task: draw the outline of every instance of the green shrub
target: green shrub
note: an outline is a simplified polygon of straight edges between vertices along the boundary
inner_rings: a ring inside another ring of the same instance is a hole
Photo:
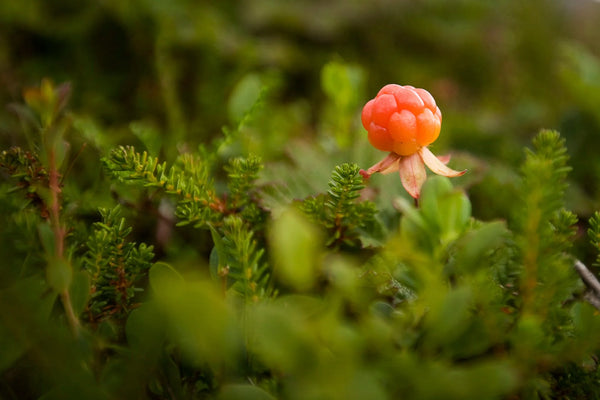
[[[27,106],[18,108],[28,133],[28,148],[12,147],[0,152],[2,179],[0,319],[0,392],[4,398],[88,398],[355,399],[582,398],[600,398],[597,362],[600,316],[591,304],[598,304],[597,280],[575,255],[577,217],[563,204],[570,167],[564,141],[556,131],[541,130],[525,153],[514,198],[503,220],[483,221],[474,217],[468,193],[440,175],[427,179],[416,207],[400,192],[400,181],[375,176],[366,186],[355,163],[339,163],[327,180],[326,159],[352,154],[354,144],[342,140],[339,147],[296,147],[292,158],[297,164],[266,163],[254,155],[232,156],[241,135],[239,127],[226,132],[226,137],[179,154],[170,162],[130,146],[95,147],[101,157],[84,161],[101,167],[93,182],[81,183],[90,169],[73,167],[83,162],[71,149],[69,123],[78,116],[64,112],[70,86],[43,82],[41,87],[26,93]],[[589,236],[597,252],[600,227],[598,214],[590,222]],[[261,107],[249,106],[247,122]],[[325,179],[308,179],[309,170]],[[300,160],[316,160],[304,169]]]

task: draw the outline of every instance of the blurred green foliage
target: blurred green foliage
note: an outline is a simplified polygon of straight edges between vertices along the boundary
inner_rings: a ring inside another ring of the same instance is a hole
[[[222,1],[0,1],[0,103],[7,106],[0,114],[0,395],[8,399],[132,398],[164,399],[388,399],[600,398],[598,363],[600,318],[588,301],[595,290],[584,286],[572,266],[578,259],[597,269],[600,196],[600,165],[596,156],[600,126],[600,3],[591,0],[475,1]],[[452,164],[470,171],[460,179],[428,178],[417,207],[404,191],[397,175],[374,176],[366,183],[357,172],[384,156],[369,145],[359,120],[361,106],[386,83],[410,84],[431,91],[444,115],[441,138],[432,146],[436,154],[453,152]]]
[[[504,216],[507,200],[488,205],[488,193],[503,192],[508,200],[516,182],[510,172],[521,157],[519,151],[541,127],[559,129],[567,140],[574,167],[569,199],[576,211],[589,216],[598,204],[600,168],[588,161],[597,142],[600,53],[596,36],[600,11],[593,0],[562,1],[554,0],[483,2],[463,0],[450,3],[436,0],[412,2],[300,1],[289,4],[272,0],[203,2],[181,0],[164,3],[152,1],[43,2],[33,0],[17,5],[6,3],[0,6],[0,104],[18,101],[24,87],[35,85],[43,77],[72,82],[76,89],[71,105],[78,113],[73,123],[88,142],[107,146],[142,142],[153,156],[161,150],[173,160],[178,151],[220,136],[222,126],[236,127],[242,139],[233,153],[248,151],[270,161],[282,156],[291,138],[310,140],[323,135],[344,148],[355,142],[366,143],[356,124],[356,110],[384,84],[393,82],[427,88],[436,98],[444,115],[443,134],[436,146],[460,151],[467,165],[476,164],[480,173],[462,179],[470,188],[476,215],[487,218]],[[0,115],[3,145],[21,144],[20,132],[8,112]],[[255,113],[251,121],[242,117],[258,97],[263,100],[262,112]]]

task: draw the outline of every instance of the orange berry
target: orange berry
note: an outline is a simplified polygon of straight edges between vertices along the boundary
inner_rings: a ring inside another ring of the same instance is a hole
[[[418,113],[422,110],[425,105],[424,101],[419,96],[415,90],[405,87],[401,87],[395,92],[395,97],[397,104],[399,108],[408,110],[414,113]]]
[[[382,151],[391,151],[403,156],[407,156],[415,153],[422,147],[429,145],[436,140],[440,133],[442,117],[433,97],[426,90],[412,87],[390,84],[383,87],[374,99],[370,100],[364,107],[361,116],[362,124],[368,132],[368,139],[373,146]]]
[[[389,152],[394,151],[394,142],[385,128],[379,126],[374,123],[370,123],[368,139],[372,146],[380,150]]]
[[[410,155],[415,153],[418,151],[419,147],[416,142],[412,141],[408,142],[394,142],[393,147],[393,152],[399,155]]]
[[[435,117],[431,110],[427,108],[421,113],[417,117],[417,124],[419,133],[417,136],[417,141],[421,146],[425,146],[431,143],[436,140],[439,135],[440,130],[441,126],[439,119]]]
[[[398,109],[397,104],[395,99],[393,95],[387,94],[383,94],[377,98],[372,108],[372,112],[371,116],[373,122],[380,126],[385,126],[388,122],[391,115]]]
[[[396,142],[408,142],[412,141],[416,138],[418,129],[417,120],[414,114],[407,110],[402,110],[399,112],[395,112],[390,118],[387,127],[389,133],[392,139]]]

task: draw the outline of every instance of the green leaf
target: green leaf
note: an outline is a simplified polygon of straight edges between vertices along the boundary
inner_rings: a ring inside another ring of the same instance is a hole
[[[449,291],[443,299],[430,310],[426,317],[426,323],[427,341],[428,345],[438,346],[449,345],[461,335],[469,326],[468,321],[470,317],[470,312],[472,301],[472,293],[469,287],[464,286]]]
[[[342,245],[349,247],[359,247],[361,233],[366,230],[375,233],[379,222],[375,217],[377,211],[373,202],[366,200],[360,201],[361,191],[365,186],[357,164],[345,163],[335,167],[332,173],[327,194],[306,198],[300,205],[300,209],[315,223],[326,228],[330,236],[326,242],[326,246],[338,248]]]
[[[261,90],[263,86],[260,75],[255,73],[250,73],[243,77],[235,86],[227,104],[227,109],[230,119],[234,121],[238,121],[242,119],[245,114],[249,112],[260,97]]]
[[[125,331],[128,344],[135,349],[142,349],[143,352],[152,351],[155,355],[161,351],[161,343],[164,339],[164,333],[165,327],[160,314],[154,302],[150,301],[145,303],[140,307],[134,310],[130,313],[125,326]]]
[[[282,282],[301,291],[310,289],[315,283],[318,277],[318,258],[320,251],[321,236],[319,230],[293,209],[289,208],[282,212],[279,217],[272,222],[269,228],[269,239],[275,264],[275,274]]]
[[[402,212],[402,216],[400,230],[403,236],[413,238],[413,240],[418,238],[423,243],[429,242],[431,228],[421,212],[417,209],[403,197],[400,197],[394,200],[394,205]]]
[[[56,251],[55,242],[54,232],[53,232],[49,222],[43,222],[38,224],[38,233],[43,247],[46,254],[50,257],[54,256]]]
[[[184,398],[184,393],[183,382],[179,365],[174,361],[172,357],[167,355],[161,361],[162,368],[166,377],[168,388],[169,393],[172,393],[173,397],[177,399]]]
[[[427,180],[423,187],[421,203],[423,215],[432,227],[438,231],[443,242],[448,242],[455,239],[465,228],[471,216],[471,205],[464,192],[453,190],[449,179],[441,176],[434,176]]]
[[[222,237],[212,225],[208,225],[210,230],[214,245],[209,257],[209,267],[211,276],[214,280],[218,280],[219,276],[219,270],[223,267],[222,263],[226,258],[226,253],[225,248]]]
[[[452,192],[453,188],[452,184],[448,178],[437,176],[432,176],[424,184],[421,191],[420,206],[423,214],[427,219],[435,225],[441,219],[439,205],[443,198]]]
[[[73,277],[73,273],[71,264],[67,260],[51,258],[48,262],[46,269],[46,276],[48,284],[56,293],[61,293],[67,290],[71,284]]]
[[[315,364],[318,350],[320,345],[314,331],[316,323],[312,323],[313,319],[323,308],[324,304],[320,300],[307,296],[294,295],[280,297],[271,302],[265,302],[254,304],[249,313],[250,324],[253,328],[250,345],[252,352],[256,353],[267,366],[279,370],[300,372],[305,368],[312,368]]]
[[[163,323],[167,330],[167,335],[171,342],[178,346],[186,360],[193,365],[198,366],[208,363],[215,366],[220,365],[229,360],[238,352],[239,340],[239,334],[238,327],[231,309],[217,289],[212,283],[201,281],[187,281],[166,263],[155,263],[150,272],[150,282],[153,289],[153,298],[162,317]]]
[[[509,233],[504,222],[498,221],[485,224],[477,229],[471,230],[458,240],[455,253],[457,270],[461,271],[465,273],[486,268],[488,268],[487,260],[485,256],[499,247],[506,239]]]
[[[521,316],[512,334],[512,347],[517,358],[524,362],[534,362],[548,347],[550,338],[543,329],[543,322],[539,315],[526,314]]]
[[[453,240],[465,230],[471,216],[471,204],[466,195],[461,192],[455,192],[447,196],[444,202],[440,204],[440,211],[442,216],[440,220],[442,231],[442,239],[448,241]]]
[[[72,282],[69,289],[70,293],[70,296],[73,308],[76,315],[80,314],[84,311],[87,304],[90,296],[90,292],[91,280],[89,274],[85,271],[78,271],[73,274]]]
[[[573,319],[574,331],[576,337],[580,339],[584,338],[591,339],[596,339],[600,328],[600,319],[598,315],[598,311],[594,309],[591,305],[584,303],[576,303],[571,311],[571,315]]]
[[[151,268],[149,272],[150,285],[154,291],[159,291],[164,288],[164,284],[173,285],[179,284],[183,281],[183,277],[172,267],[168,264],[163,262],[156,262]]]
[[[21,280],[10,287],[0,290],[0,350],[0,372],[10,367],[29,347],[35,343],[41,326],[45,326],[57,297],[56,293],[49,291],[42,276],[34,276]]]

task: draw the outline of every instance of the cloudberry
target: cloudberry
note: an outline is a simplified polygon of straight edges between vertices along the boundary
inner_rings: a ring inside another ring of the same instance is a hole
[[[460,176],[467,171],[456,171],[446,166],[449,158],[439,159],[426,147],[437,139],[440,133],[442,117],[441,113],[429,91],[411,86],[403,86],[395,84],[388,84],[379,91],[376,97],[368,102],[363,108],[361,117],[363,126],[367,129],[369,142],[377,149],[390,152],[389,155],[366,171],[361,170],[361,174],[366,178],[377,172],[386,173],[398,171],[403,185],[410,195],[416,199],[420,196],[420,189],[426,178],[425,165],[436,174],[451,177]]]
[[[411,86],[402,86],[395,84],[388,84],[381,89],[375,98],[369,101],[364,107],[362,113],[362,124],[368,132],[368,138],[371,144],[379,150],[393,152],[402,156],[407,156],[416,152],[420,148],[428,145],[435,141],[440,134],[442,115],[430,93],[423,89],[415,88]]]

